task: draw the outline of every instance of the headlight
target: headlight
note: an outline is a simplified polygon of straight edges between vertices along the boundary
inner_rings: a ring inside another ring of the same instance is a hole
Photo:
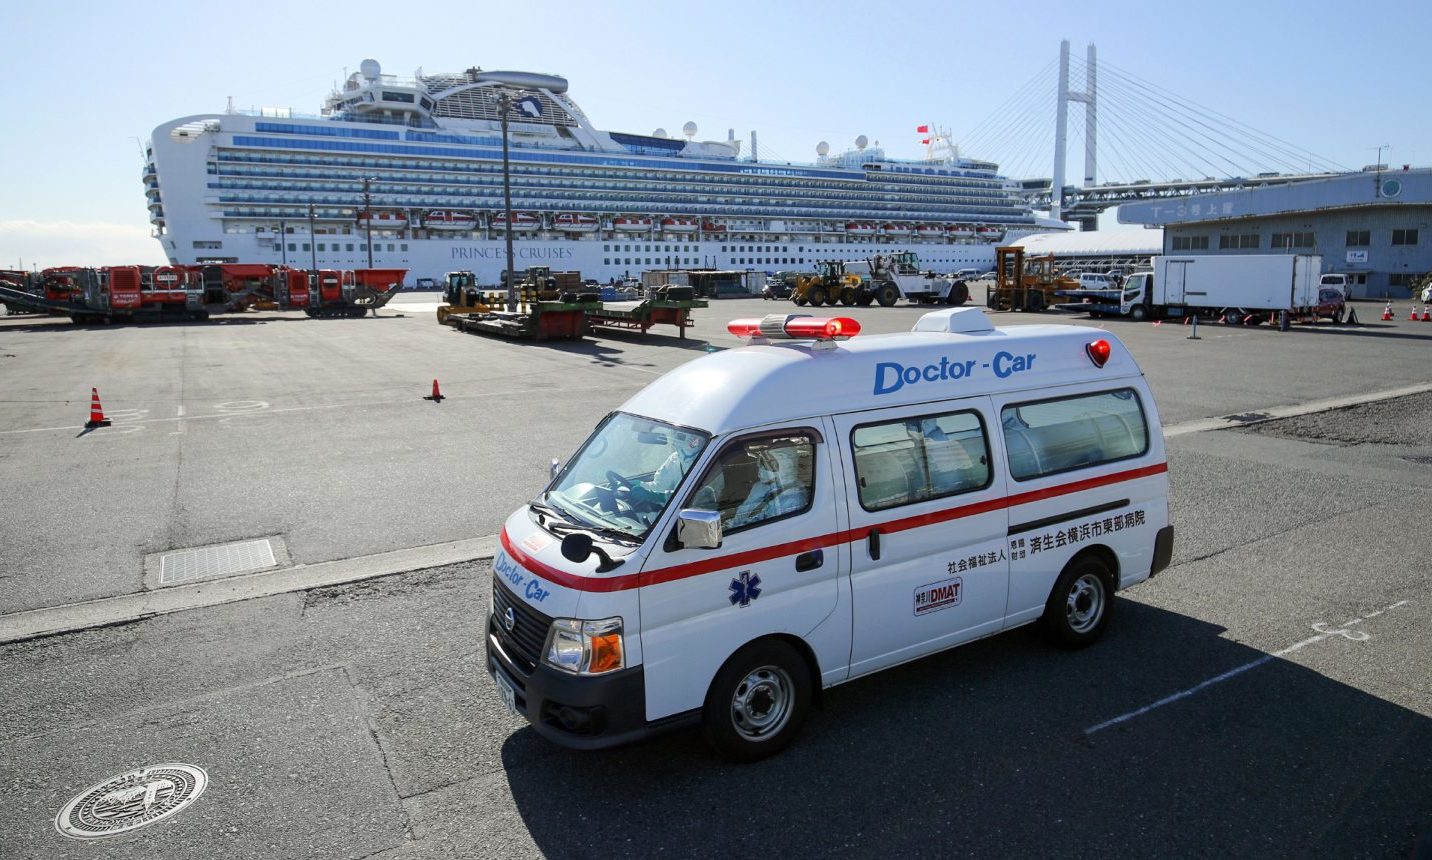
[[[553,619],[547,640],[545,662],[561,671],[582,675],[594,675],[625,668],[622,618],[616,617],[601,620]]]

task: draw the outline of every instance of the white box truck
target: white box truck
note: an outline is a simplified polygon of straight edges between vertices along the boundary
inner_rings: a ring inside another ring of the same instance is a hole
[[[1153,271],[1136,272],[1126,279],[1119,300],[1119,312],[1134,319],[1177,317],[1200,313],[1249,315],[1258,312],[1290,311],[1297,315],[1307,313],[1317,306],[1322,258],[1316,255],[1182,255],[1153,257]]]

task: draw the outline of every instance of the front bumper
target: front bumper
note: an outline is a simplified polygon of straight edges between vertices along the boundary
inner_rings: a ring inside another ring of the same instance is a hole
[[[499,673],[514,689],[517,709],[541,735],[561,745],[578,749],[599,749],[635,741],[687,721],[682,719],[648,723],[645,718],[645,688],[643,667],[639,665],[597,676],[573,676],[539,662],[530,673],[523,671],[506,652],[497,635],[494,616],[489,613],[485,632],[488,673],[495,676]]]

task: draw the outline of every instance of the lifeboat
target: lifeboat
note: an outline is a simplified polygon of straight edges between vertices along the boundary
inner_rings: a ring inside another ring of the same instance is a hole
[[[452,231],[464,231],[473,229],[478,222],[474,214],[451,210],[434,210],[428,212],[424,218],[424,226],[431,230]]]
[[[976,233],[978,238],[989,241],[998,241],[1003,238],[1005,231],[1003,228],[992,226],[981,226],[976,229]]]
[[[971,238],[975,236],[975,230],[972,225],[964,224],[955,224],[947,226],[946,230],[948,234],[957,239],[964,238]]]
[[[599,226],[598,220],[594,215],[575,213],[564,213],[558,215],[554,220],[554,228],[559,231],[570,232],[590,232],[596,230]]]
[[[856,236],[873,236],[876,231],[875,225],[870,223],[855,222],[845,224],[845,231],[847,235]]]
[[[399,229],[408,226],[408,219],[403,212],[388,210],[363,210],[358,213],[357,224],[360,228],[385,229]]]
[[[706,233],[722,233],[726,232],[726,226],[724,225],[709,221],[703,221],[701,225],[701,230]]]
[[[915,231],[918,237],[923,238],[940,238],[943,234],[943,230],[939,225],[927,224],[921,224],[916,226]]]
[[[539,229],[542,222],[537,216],[529,213],[514,213],[513,220],[516,231],[527,231]],[[492,228],[498,230],[505,230],[507,226],[507,221],[504,213],[500,213],[493,216],[490,220]]]
[[[641,232],[650,230],[652,226],[652,219],[648,217],[626,216],[615,218],[612,225],[614,230],[628,232]]]
[[[884,235],[904,237],[909,235],[910,231],[910,226],[903,224],[888,223],[882,225],[882,231]]]
[[[696,231],[698,224],[695,218],[681,217],[666,217],[661,220],[661,229],[666,232],[687,233]]]

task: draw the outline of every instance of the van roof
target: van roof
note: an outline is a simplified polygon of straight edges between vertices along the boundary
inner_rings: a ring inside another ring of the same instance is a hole
[[[992,327],[979,308],[955,308],[925,314],[910,333],[863,335],[830,344],[806,340],[757,342],[697,358],[660,377],[619,407],[623,411],[719,434],[804,418],[1101,380],[1125,379],[1142,375],[1135,361],[1118,339],[1107,332],[1078,326],[1053,324]],[[1085,348],[1096,340],[1106,340],[1112,349],[1104,368],[1096,367]]]

